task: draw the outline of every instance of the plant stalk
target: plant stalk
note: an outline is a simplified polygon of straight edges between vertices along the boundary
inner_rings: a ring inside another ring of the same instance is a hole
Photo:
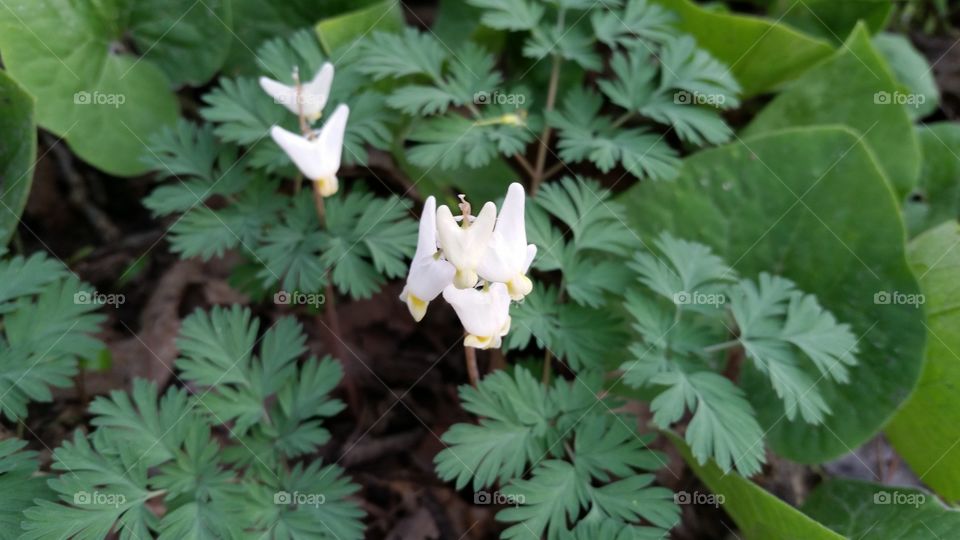
[[[549,140],[551,136],[552,128],[546,121],[540,137],[540,144],[536,158],[536,162],[533,174],[531,180],[530,192],[531,196],[535,195],[544,178],[544,172],[547,152],[549,147]],[[545,118],[549,112],[554,110],[558,88],[560,69],[562,61],[561,57],[556,53],[552,55],[552,65],[546,103],[544,111]]]
[[[479,380],[479,372],[477,363],[476,348],[464,346],[466,365],[470,382],[472,386],[476,387]]]

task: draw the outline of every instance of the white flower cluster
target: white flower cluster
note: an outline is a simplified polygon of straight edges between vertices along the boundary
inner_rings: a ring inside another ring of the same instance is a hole
[[[466,331],[465,346],[483,349],[499,347],[510,326],[509,306],[511,300],[520,300],[532,291],[532,282],[526,275],[538,248],[534,244],[527,245],[525,227],[525,191],[521,184],[512,182],[498,216],[494,202],[486,202],[477,216],[470,215],[470,206],[465,202],[461,204],[462,216],[455,217],[447,206],[437,208],[434,197],[427,198],[420,221],[417,249],[411,264],[406,284],[399,298],[406,303],[415,320],[419,321],[424,317],[429,303],[442,293],[445,300],[453,306]]]
[[[299,135],[274,125],[270,132],[273,139],[285,152],[306,178],[313,181],[318,192],[324,197],[332,196],[338,189],[337,173],[341,163],[344,135],[349,114],[349,106],[340,103],[322,128]],[[334,66],[328,62],[324,64],[311,81],[290,86],[265,77],[260,77],[260,84],[263,90],[277,102],[299,116],[303,122],[311,124],[320,118],[329,96],[334,74]]]

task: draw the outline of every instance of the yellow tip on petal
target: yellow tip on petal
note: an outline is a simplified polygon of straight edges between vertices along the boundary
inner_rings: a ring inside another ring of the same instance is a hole
[[[426,313],[429,302],[422,300],[414,295],[408,293],[404,299],[409,310],[415,321],[419,322],[422,320]]]
[[[457,269],[454,278],[454,284],[457,289],[467,289],[472,288],[477,284],[479,277],[475,270],[465,270]]]
[[[532,291],[533,283],[526,275],[520,274],[518,276],[510,280],[506,285],[511,299],[517,301],[521,300]]]
[[[485,337],[468,334],[464,340],[464,347],[471,347],[479,349],[487,349],[494,345],[494,340],[492,336],[487,336]]]
[[[338,190],[338,181],[336,177],[330,178],[319,178],[313,181],[316,183],[316,188],[320,195],[326,198],[335,194]]]

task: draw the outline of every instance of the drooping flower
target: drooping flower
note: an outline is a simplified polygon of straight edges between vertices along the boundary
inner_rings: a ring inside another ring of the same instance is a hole
[[[461,289],[451,285],[442,290],[444,299],[453,306],[467,334],[463,346],[481,349],[497,348],[501,346],[503,337],[509,332],[511,319],[509,315],[510,297],[507,291],[507,286],[502,283],[492,283],[482,289],[469,288]]]
[[[320,130],[312,137],[304,137],[290,132],[278,126],[272,126],[271,131],[272,138],[285,152],[306,178],[315,182],[321,195],[327,197],[334,194],[338,189],[337,173],[340,167],[343,148],[344,135],[349,114],[349,107],[342,103],[335,110]]]
[[[464,217],[458,222],[447,206],[440,206],[437,211],[437,230],[440,246],[444,256],[456,269],[454,284],[457,288],[466,289],[474,287],[478,281],[477,267],[486,251],[496,219],[496,205],[488,201],[475,218]]]
[[[437,235],[436,219],[437,215],[435,198],[431,196],[426,199],[420,221],[417,248],[409,270],[406,284],[399,298],[406,303],[414,319],[419,322],[425,315],[429,302],[435,299],[453,281],[456,270],[452,264],[440,257],[436,239]]]
[[[321,67],[312,80],[302,83],[298,89],[296,85],[287,85],[266,77],[260,77],[259,82],[262,89],[273,98],[275,102],[283,105],[294,114],[302,114],[311,123],[319,119],[328,100],[334,75],[334,65],[328,62]]]
[[[520,300],[532,291],[532,282],[526,275],[538,248],[533,244],[527,245],[525,223],[525,191],[521,184],[514,182],[509,187],[492,235],[486,251],[478,267],[478,275],[486,281],[505,283],[512,300]]]

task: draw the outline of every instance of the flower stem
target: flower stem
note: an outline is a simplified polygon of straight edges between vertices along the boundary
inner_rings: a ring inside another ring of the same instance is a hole
[[[316,210],[321,229],[322,228],[326,228],[326,220],[325,203],[324,198],[320,191],[320,186],[318,182],[311,182],[313,186],[314,200]]]
[[[534,172],[531,181],[530,192],[531,196],[535,195],[544,177],[544,172],[547,152],[549,147],[549,141],[552,129],[546,121],[540,137],[540,146],[537,154]],[[544,116],[555,108],[556,98],[558,89],[560,70],[562,60],[559,54],[554,53],[552,57],[552,65],[546,103],[544,111]]]
[[[477,364],[476,349],[472,347],[464,346],[466,365],[470,382],[472,386],[476,387],[479,380],[479,372]]]

